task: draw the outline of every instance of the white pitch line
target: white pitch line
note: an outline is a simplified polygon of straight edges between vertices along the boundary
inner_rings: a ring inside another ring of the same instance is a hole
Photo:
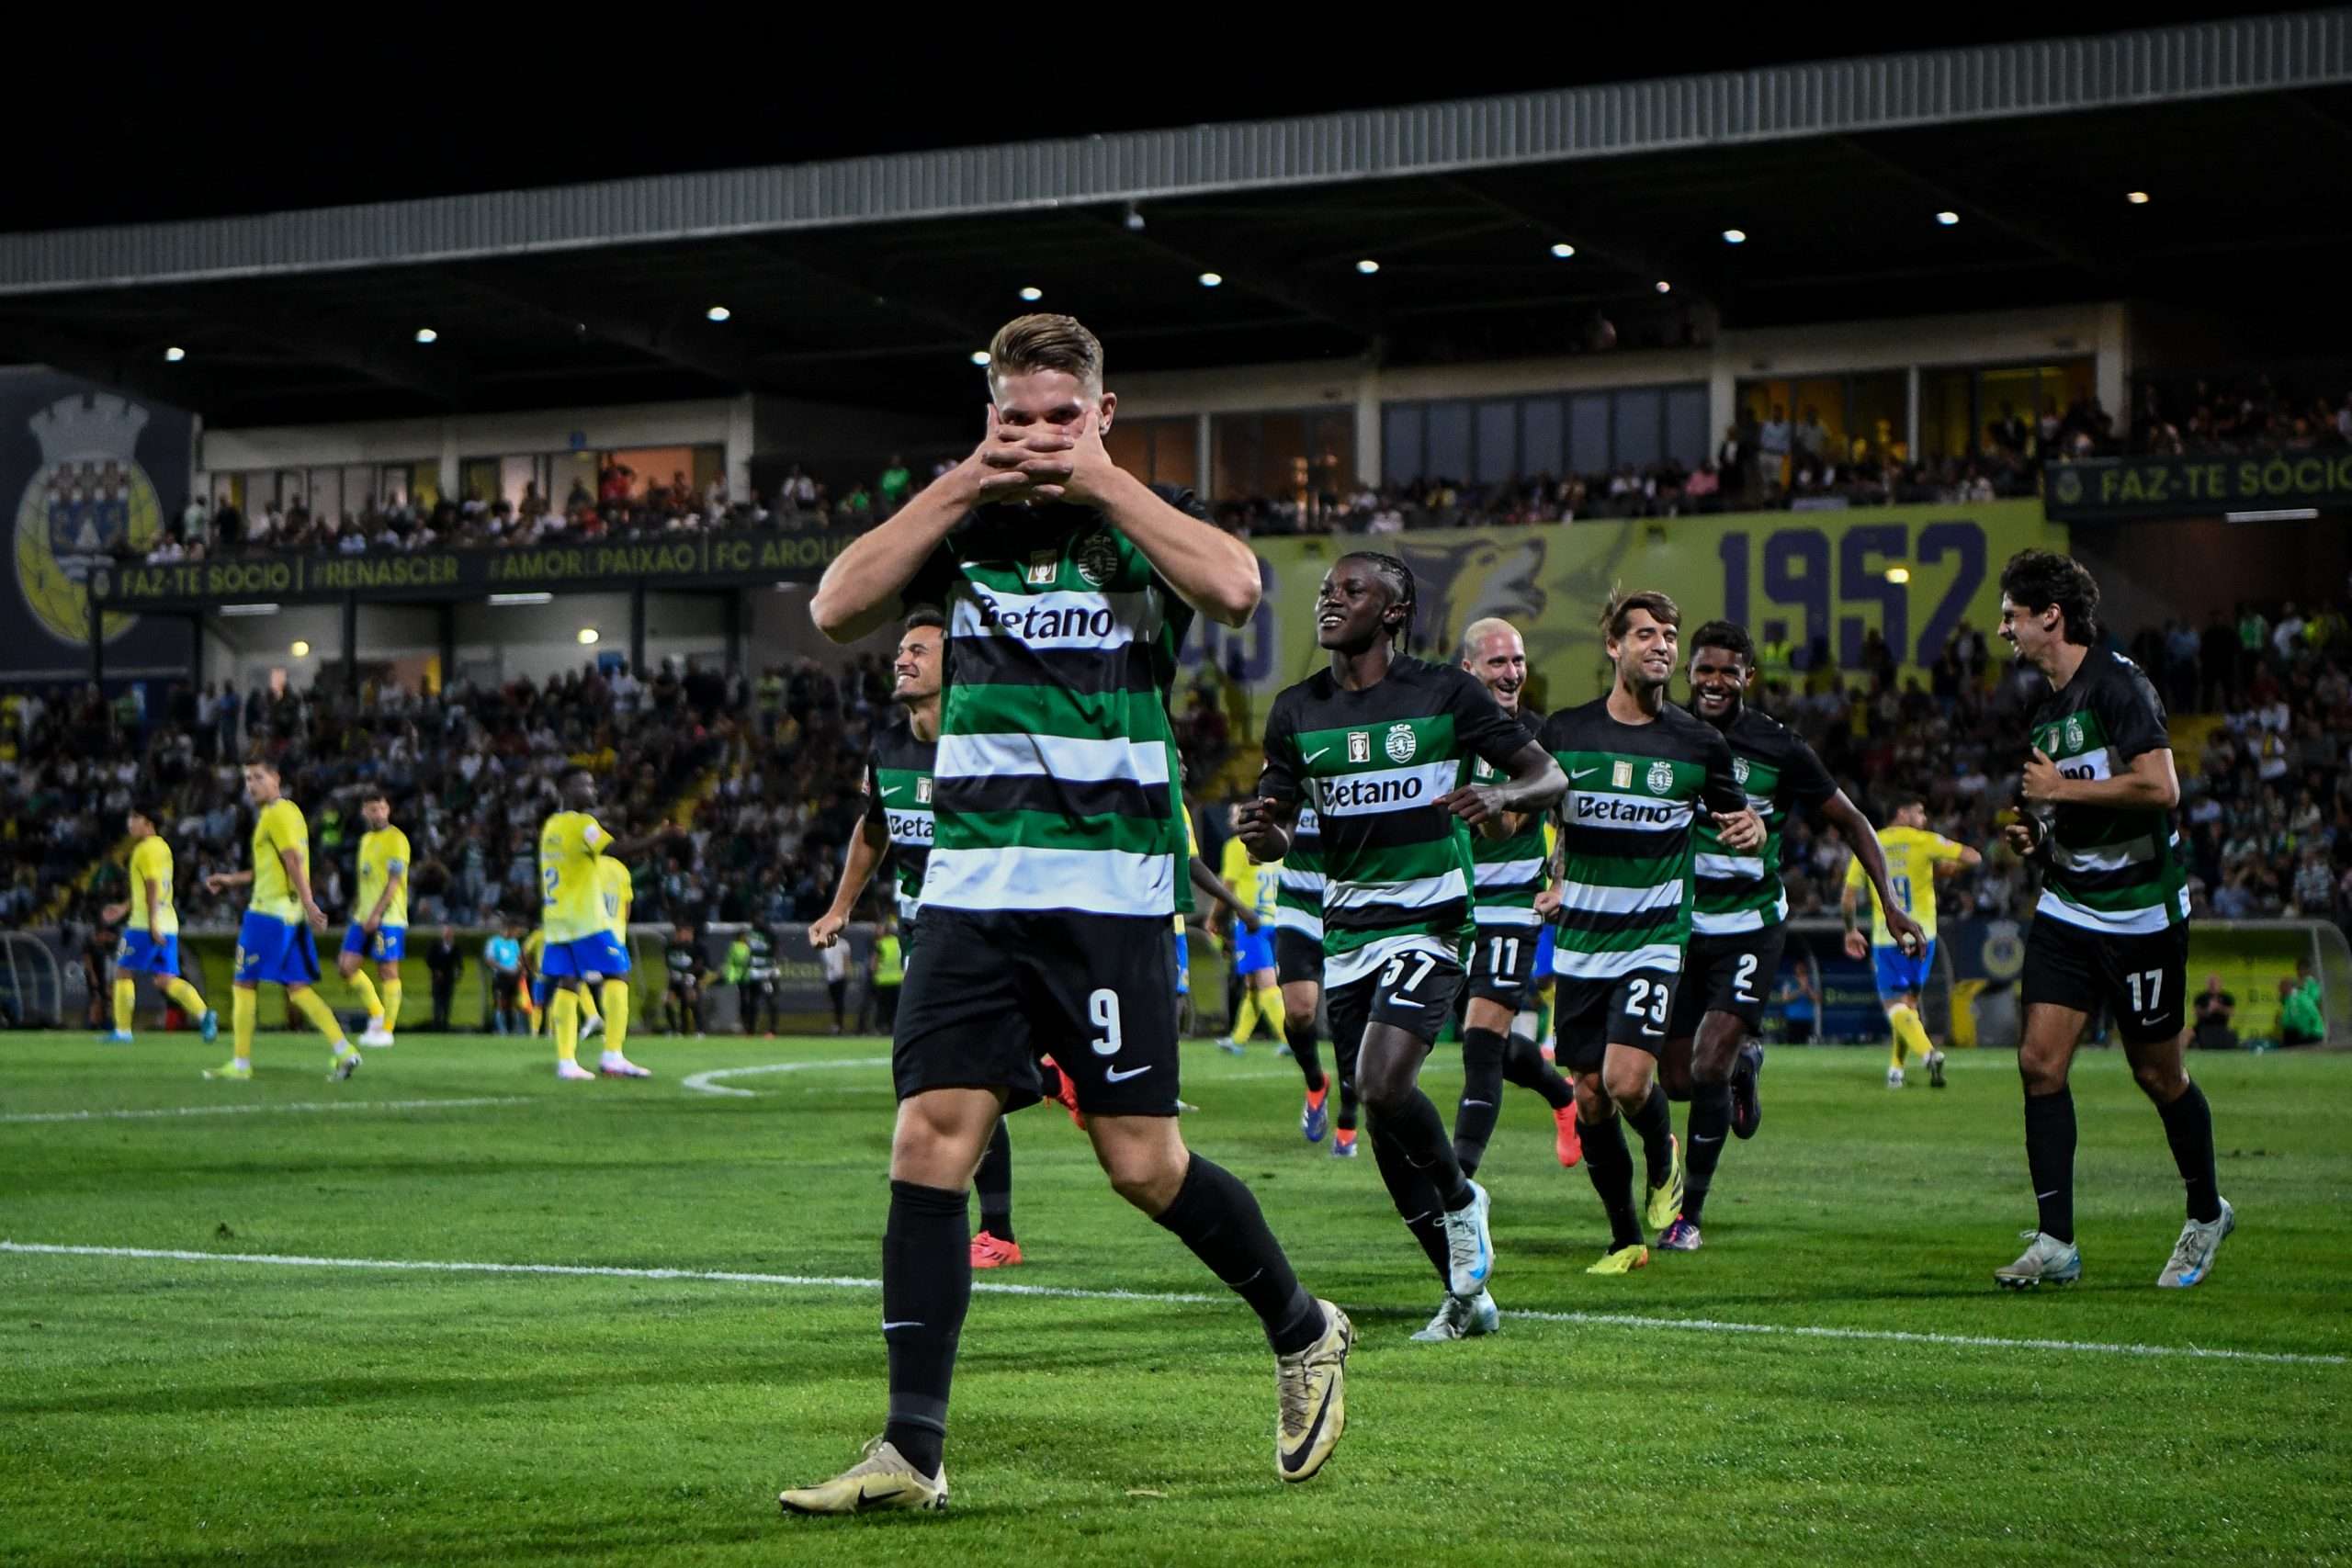
[[[889,1056],[865,1056],[855,1058],[780,1063],[714,1069],[692,1075],[681,1080],[682,1087],[692,1091],[713,1095],[739,1097],[754,1097],[757,1091],[721,1086],[718,1080],[733,1077],[790,1073],[820,1069],[888,1065]]]
[[[612,1266],[356,1258],[25,1243],[0,1239],[0,1254],[217,1263],[404,1272],[574,1277],[761,1285],[802,1289],[877,1292],[882,1282],[873,1279]],[[2013,1338],[1810,1325],[1772,1325],[1600,1313],[1517,1310],[1502,1314],[1509,1318],[1574,1325],[1920,1345],[1962,1348],[2052,1351],[2149,1358],[2204,1359],[2273,1364],[2342,1366],[2352,1359],[2340,1354],[2279,1352],[2038,1338]],[[1231,1299],[1223,1295],[1080,1289],[975,1281],[976,1293],[1059,1299],[1111,1301],[1173,1305],[1218,1304]]]
[[[32,1123],[288,1112],[318,1112],[473,1107],[529,1103],[532,1096],[413,1099],[410,1100],[210,1105],[181,1107],[0,1114],[0,1123]]]

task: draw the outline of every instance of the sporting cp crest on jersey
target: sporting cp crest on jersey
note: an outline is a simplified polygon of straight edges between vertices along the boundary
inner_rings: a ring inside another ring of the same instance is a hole
[[[1750,764],[1747,759],[1735,756],[1734,770],[1736,780],[1739,785],[1745,788],[1750,778]]]
[[[1348,761],[1351,763],[1368,762],[1371,755],[1369,732],[1351,731],[1347,738]]]
[[[2082,726],[2078,718],[2069,716],[2064,728],[2064,743],[2070,752],[2079,751],[2084,746],[2085,737]]]
[[[1072,551],[1073,561],[1080,577],[1091,587],[1101,589],[1115,576],[1119,564],[1118,546],[1106,530],[1096,529],[1076,542]]]
[[[1400,722],[1392,726],[1385,738],[1384,747],[1386,755],[1392,761],[1401,764],[1410,761],[1416,752],[1417,743],[1415,735],[1409,724]]]
[[[1663,761],[1653,761],[1646,776],[1646,784],[1652,794],[1666,795],[1671,788],[1674,782],[1674,773],[1670,764]]]
[[[143,555],[162,532],[161,504],[153,485],[135,460],[139,434],[151,417],[148,411],[116,394],[63,397],[31,417],[28,427],[42,447],[43,465],[28,482],[17,509],[16,554],[19,582],[26,601],[47,629],[62,639],[77,641],[88,638],[88,589],[93,574],[106,570],[119,548]],[[130,616],[110,615],[103,630],[109,640],[130,628]]]

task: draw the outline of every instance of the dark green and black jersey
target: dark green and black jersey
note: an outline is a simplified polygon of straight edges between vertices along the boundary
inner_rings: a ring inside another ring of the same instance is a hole
[[[2105,934],[2149,933],[2187,921],[2186,872],[2171,812],[2160,807],[2121,808],[2070,804],[2040,812],[2049,853],[2037,913]],[[2126,772],[2134,757],[2171,746],[2163,704],[2150,682],[2133,661],[2109,649],[2094,649],[2086,655],[2070,682],[2039,704],[2030,721],[2031,741],[2071,779],[2105,779]]]
[[[1319,943],[1323,937],[1322,915],[1324,881],[1319,820],[1312,807],[1302,807],[1294,826],[1289,852],[1281,863],[1274,922],[1276,930],[1296,931]]]
[[[1837,794],[1838,786],[1807,742],[1778,721],[1745,705],[1724,734],[1733,754],[1735,775],[1750,808],[1763,820],[1768,836],[1759,850],[1745,856],[1725,852],[1713,818],[1697,823],[1694,864],[1696,889],[1692,922],[1698,935],[1720,935],[1758,931],[1785,920],[1789,910],[1781,875],[1782,828],[1792,807],[1815,811]]]
[[[916,739],[909,723],[894,722],[876,738],[867,760],[864,786],[867,798],[866,819],[881,826],[888,835],[896,881],[897,909],[902,926],[914,920],[919,912],[934,829],[933,806],[933,769],[936,743]]]
[[[1613,978],[1640,970],[1679,974],[1691,929],[1693,823],[1701,809],[1720,814],[1742,807],[1730,746],[1716,729],[1669,703],[1650,724],[1626,725],[1610,716],[1605,697],[1550,716],[1540,739],[1568,776],[1569,790],[1560,806],[1564,892],[1556,926],[1555,973],[1575,978]]]
[[[1270,709],[1260,795],[1313,807],[1317,814],[1323,876],[1322,917],[1327,987],[1347,984],[1401,951],[1420,949],[1453,960],[1470,931],[1472,869],[1469,829],[1432,803],[1460,784],[1464,762],[1475,756],[1506,765],[1532,739],[1466,671],[1400,655],[1379,683],[1360,692],[1342,689],[1328,670],[1280,693]]]
[[[1544,813],[1530,813],[1524,827],[1510,837],[1497,840],[1472,833],[1475,884],[1474,918],[1478,926],[1535,927],[1541,923],[1532,905],[1545,880],[1546,840]],[[1473,760],[1469,781],[1473,784],[1493,784],[1507,776],[1506,772],[1480,758]],[[1544,716],[1522,705],[1514,716],[1532,736],[1541,730]]]
[[[935,834],[922,896],[926,906],[984,911],[1066,911],[1165,917],[1192,908],[1176,747],[1167,707],[1179,646],[1193,614],[1136,547],[1091,507],[985,505],[960,522],[901,593],[905,603],[938,603],[947,616],[941,730],[934,767]],[[1162,500],[1198,519],[1205,514],[1191,492],[1154,486]]]

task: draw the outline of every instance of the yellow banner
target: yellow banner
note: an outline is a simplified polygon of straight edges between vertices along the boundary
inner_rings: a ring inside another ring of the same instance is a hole
[[[1723,617],[1745,624],[1759,643],[1783,637],[1801,649],[1822,638],[1843,668],[1860,669],[1866,634],[1875,628],[1893,644],[1906,672],[1923,671],[1963,624],[1992,637],[1998,626],[1999,570],[2013,552],[2029,547],[2065,549],[2066,529],[2045,520],[2040,502],[2025,500],[1969,506],[1916,506],[1416,532],[1369,537],[1346,536],[1252,540],[1263,566],[1265,598],[1250,625],[1237,629],[1207,625],[1186,642],[1184,664],[1235,668],[1261,701],[1325,664],[1313,628],[1316,592],[1330,563],[1356,547],[1397,554],[1416,573],[1419,603],[1413,646],[1427,658],[1453,658],[1463,627],[1482,616],[1499,615],[1519,627],[1527,643],[1533,695],[1550,708],[1587,700],[1604,690],[1607,673],[1597,621],[1613,586],[1665,591],[1680,605],[1685,637],[1704,621]]]

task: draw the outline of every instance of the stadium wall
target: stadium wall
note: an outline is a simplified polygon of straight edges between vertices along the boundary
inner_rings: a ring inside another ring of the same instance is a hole
[[[1682,349],[1558,355],[1467,365],[1385,367],[1359,360],[1124,374],[1117,369],[1117,343],[1110,343],[1109,385],[1120,394],[1122,412],[1133,418],[1198,417],[1199,487],[1208,491],[1212,459],[1209,420],[1220,413],[1347,406],[1355,413],[1357,473],[1369,479],[1382,473],[1380,408],[1387,402],[1518,395],[1552,391],[1705,382],[1709,389],[1709,430],[1716,435],[1737,417],[1736,383],[1753,375],[1792,378],[1850,372],[2045,362],[2055,356],[2093,355],[2097,393],[2110,412],[2126,409],[2132,360],[2131,313],[2118,302],[2018,310],[1724,331],[1713,344]],[[1917,389],[1913,390],[1914,428],[1905,436],[1917,448]]]

